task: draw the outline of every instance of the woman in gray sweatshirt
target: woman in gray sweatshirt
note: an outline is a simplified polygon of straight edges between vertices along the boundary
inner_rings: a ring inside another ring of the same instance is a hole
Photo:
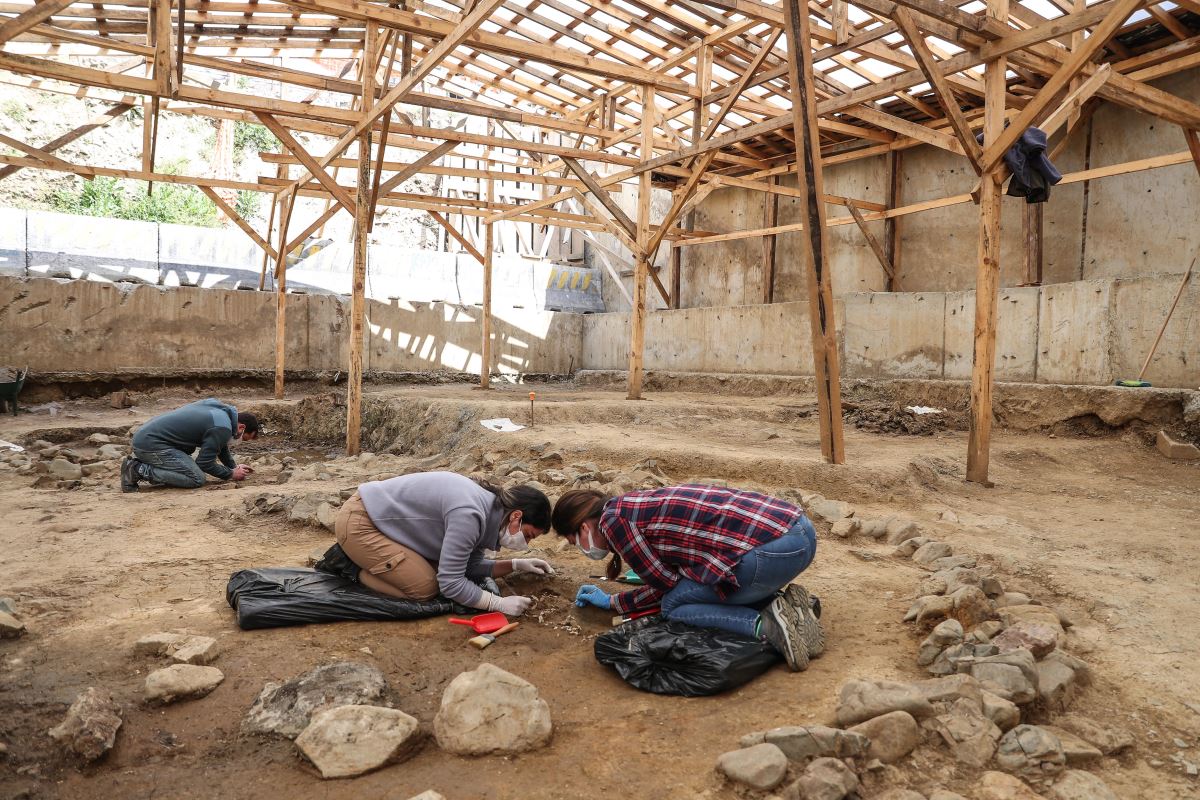
[[[550,526],[551,503],[541,491],[525,485],[504,489],[451,472],[426,472],[366,483],[341,508],[335,522],[335,538],[352,561],[361,568],[360,583],[378,592],[407,599],[428,600],[440,594],[465,606],[519,617],[533,602],[525,596],[500,597],[482,589],[475,581],[520,572],[545,575],[554,571],[543,559],[490,560],[484,556],[484,550],[526,549],[528,541],[546,532]]]

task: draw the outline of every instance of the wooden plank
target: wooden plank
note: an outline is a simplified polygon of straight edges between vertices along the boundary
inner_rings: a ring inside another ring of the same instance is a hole
[[[152,0],[153,38],[154,53],[152,65],[152,75],[157,85],[158,94],[166,96],[173,95],[178,85],[172,58],[172,22],[171,17],[172,5],[171,0]]]
[[[474,258],[482,265],[486,263],[486,258],[476,247],[461,234],[441,212],[433,211],[429,211],[428,214],[445,229],[448,234],[454,239]]]
[[[15,17],[7,20],[0,27],[0,44],[7,42],[29,30],[70,5],[74,0],[38,0],[34,5]]]
[[[279,195],[275,193],[271,193],[271,202],[268,216],[267,237],[269,241],[273,236],[276,223],[276,212],[278,205]],[[271,257],[264,248],[259,281],[258,290],[263,291],[265,284],[265,280],[267,264]],[[277,166],[277,175],[281,177],[286,173],[286,167],[281,166]],[[275,252],[273,247],[271,252]]]
[[[636,237],[636,224],[630,219],[606,190],[602,188],[595,177],[589,172],[574,158],[564,158],[563,160],[567,167],[584,183],[588,190],[609,212],[630,237]]]
[[[1025,277],[1025,285],[1037,286],[1042,283],[1043,261],[1043,226],[1044,218],[1043,214],[1044,204],[1040,203],[1026,204],[1022,207],[1022,220],[1023,262]]]
[[[885,274],[889,284],[895,281],[895,273],[882,245],[870,230],[861,212],[853,202],[848,207],[853,218],[873,252]]]
[[[274,399],[283,399],[285,388],[286,326],[286,286],[287,254],[291,251],[286,247],[288,240],[288,231],[297,193],[289,192],[281,201],[283,205],[280,228],[280,244],[277,252],[276,269],[276,329]]]
[[[445,141],[406,166],[379,186],[379,195],[385,195],[406,181],[443,156],[452,152],[459,142]]]
[[[211,187],[203,186],[198,188],[232,221],[256,244],[270,257],[277,258],[277,251],[260,235]]]
[[[887,259],[893,268],[893,276],[885,286],[886,291],[900,291],[898,275],[901,267],[901,241],[899,219],[892,217],[888,217],[884,219],[885,225],[884,247]],[[903,176],[902,175],[902,152],[892,151],[887,154],[887,182],[888,186],[887,209],[895,209],[901,205]]]
[[[347,191],[337,183],[320,162],[312,156],[307,151],[276,118],[265,112],[258,112],[257,115],[261,122],[278,138],[285,148],[305,166],[311,176],[316,178],[342,207],[353,214],[355,202]]]
[[[119,103],[88,121],[88,122],[61,135],[40,147],[43,152],[51,153],[93,131],[110,123],[134,107],[132,103]],[[10,165],[0,168],[0,181],[18,171],[23,167],[14,165]]]
[[[990,440],[993,421],[992,401],[996,344],[998,295],[1000,275],[1000,227],[1003,171],[995,168],[988,155],[1004,137],[1004,117],[1007,61],[999,57],[985,66],[984,173],[981,178],[977,273],[976,277],[972,373],[970,395],[970,415],[966,475],[968,481],[989,485]],[[1009,0],[988,0],[987,14],[992,20],[1007,21]]]
[[[627,380],[627,398],[631,400],[641,399],[644,376],[644,343],[647,306],[647,279],[651,270],[646,251],[650,242],[651,176],[649,170],[639,174],[639,184],[636,229],[636,239],[643,251],[636,256],[633,293],[634,301],[631,316],[631,327],[629,361]],[[642,88],[642,108],[640,157],[644,161],[652,156],[654,139],[653,116],[646,111],[654,107],[655,88],[647,85]]]
[[[0,154],[0,163],[14,166],[18,168],[31,168],[67,172],[82,175],[94,175],[129,179],[150,182],[168,183],[260,192],[271,191],[263,185],[253,183],[223,179],[205,178],[144,171],[109,168],[91,165],[81,165],[68,163],[66,167],[29,157],[17,157]]]
[[[1078,115],[1082,107],[1099,89],[1111,76],[1112,72],[1110,64],[1104,64],[1091,76],[1082,82],[1064,98],[1056,110],[1046,117],[1039,126],[1049,137],[1060,127],[1068,122],[1072,117]]]
[[[43,165],[65,172],[75,172],[89,179],[95,174],[86,168],[77,167],[43,149],[38,148],[3,134],[0,134],[0,143],[23,152]]]
[[[809,309],[822,454],[829,463],[839,464],[845,461],[839,367],[831,279],[826,249],[824,192],[813,70],[811,40],[807,2],[802,6],[799,0],[784,0],[789,76],[793,99],[792,120],[800,184],[807,192],[800,200],[799,216],[806,225],[801,251],[809,266],[808,277]]]
[[[599,206],[585,194],[581,192],[576,192],[573,198],[579,201],[595,220],[601,224],[608,232],[622,243],[631,253],[635,259],[644,255],[643,248],[636,238],[636,229],[631,233],[621,224],[605,215],[603,209]]]
[[[927,43],[906,9],[897,9],[893,18],[903,33],[922,71],[928,80],[949,120],[951,127],[977,174],[981,172],[982,151],[963,113],[956,97]]]
[[[1093,31],[1080,47],[1073,51],[1048,81],[1041,87],[1036,95],[985,150],[982,160],[984,171],[990,172],[998,166],[1007,152],[1028,127],[1037,125],[1044,117],[1050,104],[1054,99],[1092,58],[1120,26],[1146,0],[1117,0],[1104,19]]]

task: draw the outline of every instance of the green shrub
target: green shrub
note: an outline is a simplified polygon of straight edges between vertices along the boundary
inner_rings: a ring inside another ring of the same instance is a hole
[[[195,187],[157,182],[151,195],[147,195],[145,182],[107,177],[98,177],[89,182],[79,178],[72,189],[58,189],[51,195],[50,203],[56,210],[68,213],[100,217],[214,227],[218,225],[216,206]]]
[[[235,122],[234,141],[235,150],[239,153],[249,150],[256,152],[265,151],[278,152],[280,144],[277,138],[263,125],[239,120]]]

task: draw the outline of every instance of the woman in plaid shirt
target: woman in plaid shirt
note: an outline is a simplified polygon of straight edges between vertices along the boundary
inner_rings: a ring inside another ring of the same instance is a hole
[[[665,618],[700,627],[713,627],[764,639],[780,651],[793,671],[803,670],[823,649],[823,635],[806,589],[790,582],[812,563],[816,546],[815,530],[801,509],[787,502],[755,492],[700,485],[687,485],[629,493],[612,499],[594,490],[569,490],[558,501],[552,515],[553,528],[591,559],[600,560],[612,554],[607,576],[614,580],[626,562],[646,585],[612,596],[593,584],[582,586],[575,602],[624,613],[659,606]]]

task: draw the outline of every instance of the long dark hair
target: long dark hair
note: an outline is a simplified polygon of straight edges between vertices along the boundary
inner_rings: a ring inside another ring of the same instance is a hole
[[[484,479],[474,478],[476,484],[497,497],[504,511],[505,520],[514,511],[522,511],[522,522],[530,524],[540,530],[549,530],[551,526],[551,504],[545,494],[538,489],[523,484],[508,488],[499,487]]]
[[[586,489],[579,489],[566,491],[556,503],[552,515],[554,531],[561,536],[575,535],[583,523],[593,519],[598,521],[609,496],[599,491]],[[621,574],[623,564],[620,555],[614,552],[606,568],[606,577],[610,580],[614,580]]]

